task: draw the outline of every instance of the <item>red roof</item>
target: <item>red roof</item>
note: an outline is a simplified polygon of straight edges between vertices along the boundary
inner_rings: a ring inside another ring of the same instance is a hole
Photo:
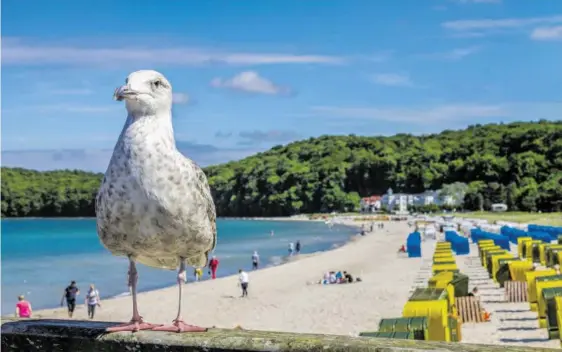
[[[365,202],[373,202],[380,201],[382,197],[377,195],[373,195],[369,197],[365,197],[361,199]]]

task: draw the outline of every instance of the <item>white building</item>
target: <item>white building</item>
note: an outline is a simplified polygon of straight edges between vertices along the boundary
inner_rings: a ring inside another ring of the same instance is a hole
[[[360,211],[363,212],[375,212],[381,210],[382,206],[381,201],[381,196],[373,195],[371,196],[362,198],[360,202]]]
[[[506,204],[500,203],[496,203],[491,205],[491,211],[496,212],[504,212],[508,210],[508,208]]]
[[[411,206],[426,206],[431,205],[444,206],[442,205],[454,206],[459,205],[461,201],[457,201],[452,195],[441,196],[439,191],[429,190],[422,193],[414,194],[409,194],[401,193],[395,194],[391,188],[389,188],[386,194],[375,201],[369,201],[369,197],[362,199],[362,204],[369,205],[376,201],[377,210],[383,208],[383,207],[389,210],[395,210],[404,211]]]
[[[413,204],[414,200],[414,196],[412,195],[400,193],[395,195],[390,187],[386,194],[381,197],[381,205],[389,210],[397,210],[401,212],[406,211],[408,206]]]
[[[438,200],[438,195],[436,191],[427,191],[422,193],[413,195],[413,204],[411,205],[421,206],[425,206],[433,204],[436,204]]]

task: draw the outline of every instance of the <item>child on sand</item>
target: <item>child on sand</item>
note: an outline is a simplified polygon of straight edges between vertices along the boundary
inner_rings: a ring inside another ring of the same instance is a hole
[[[21,318],[30,318],[32,314],[32,310],[31,305],[28,301],[25,300],[23,295],[18,296],[18,302],[16,305],[16,317]]]
[[[195,268],[194,272],[195,280],[196,282],[200,281],[203,274],[203,272],[201,268]]]

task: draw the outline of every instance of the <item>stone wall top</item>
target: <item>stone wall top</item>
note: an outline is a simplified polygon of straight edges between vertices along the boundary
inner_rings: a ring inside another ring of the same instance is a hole
[[[400,340],[326,335],[302,334],[235,329],[231,330],[221,329],[211,329],[203,333],[172,333],[145,331],[134,333],[104,333],[107,327],[116,325],[118,323],[71,320],[32,319],[28,320],[4,319],[1,326],[1,348],[2,352],[11,351],[42,352],[48,351],[53,352],[71,351],[76,352],[193,352],[228,352],[233,351],[274,352],[345,352],[355,351],[362,352],[406,352],[431,351],[480,352],[511,351],[515,352],[556,351],[555,349],[547,349],[511,346],[498,346],[406,340]]]

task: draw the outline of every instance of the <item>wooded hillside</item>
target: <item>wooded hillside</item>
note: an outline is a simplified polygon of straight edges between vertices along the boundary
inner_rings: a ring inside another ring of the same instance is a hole
[[[464,207],[468,209],[488,208],[493,203],[505,202],[511,210],[536,211],[559,211],[562,207],[562,122],[541,121],[532,123],[492,124],[472,126],[464,130],[444,132],[428,136],[397,135],[389,137],[324,136],[275,147],[268,151],[237,161],[206,168],[219,216],[275,216],[319,212],[352,210],[357,207],[360,197],[383,193],[391,186],[395,192],[421,192],[427,189],[439,189],[446,185],[460,182],[468,184]],[[77,171],[38,172],[20,169],[2,168],[2,216],[94,216],[94,198],[102,175]]]

